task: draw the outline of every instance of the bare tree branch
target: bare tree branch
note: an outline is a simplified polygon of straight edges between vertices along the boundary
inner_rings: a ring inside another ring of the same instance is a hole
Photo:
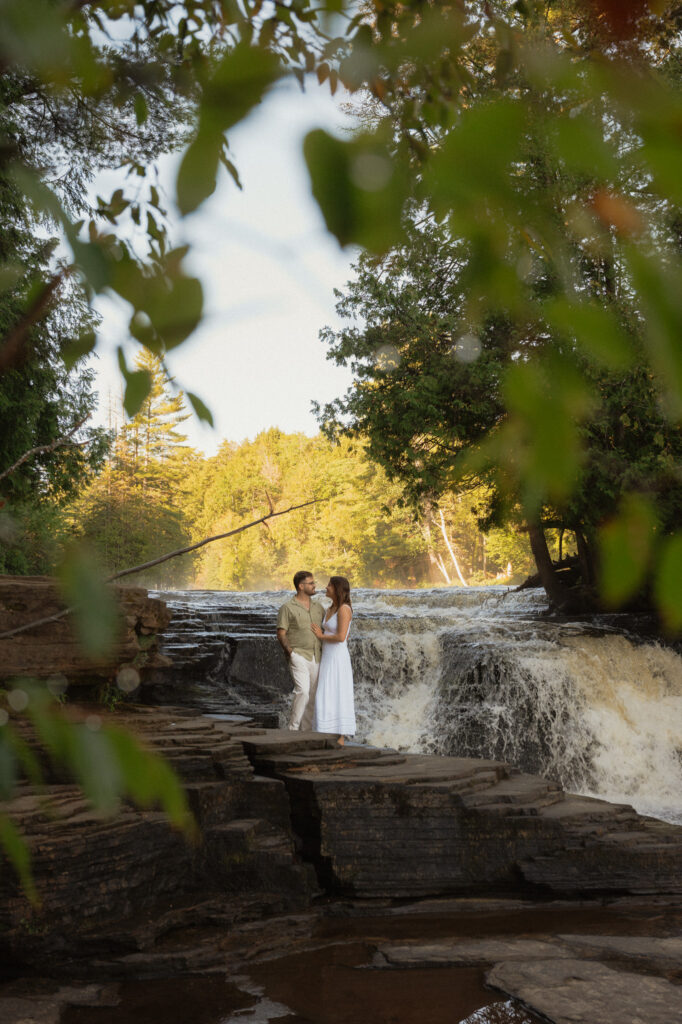
[[[105,582],[110,583],[121,578],[153,567],[173,558],[196,550],[215,541],[235,535],[255,526],[266,523],[266,520],[286,514],[309,506],[318,502],[321,499],[312,499],[299,505],[293,506],[279,512],[271,511],[262,517],[224,533],[210,537],[191,545],[172,551],[140,565],[122,570],[106,578]],[[0,640],[4,640],[38,627],[61,619],[75,611],[76,606],[70,606],[50,616],[24,624],[11,630],[0,633]]]
[[[32,456],[37,454],[51,452],[62,445],[67,444],[72,436],[89,418],[89,414],[84,417],[65,435],[49,444],[36,447],[29,450],[22,455],[12,466],[0,473],[0,480],[10,475]],[[72,442],[76,446],[82,446],[91,442],[85,441],[80,443]]]
[[[107,578],[106,582],[108,583],[128,575],[146,570],[173,558],[193,551],[215,541],[229,537],[266,522],[266,520],[286,514],[318,502],[321,499],[312,499],[299,505],[290,507],[279,512],[272,510],[262,517],[224,533],[207,538],[192,545],[175,550],[152,560],[132,568],[123,570]]]

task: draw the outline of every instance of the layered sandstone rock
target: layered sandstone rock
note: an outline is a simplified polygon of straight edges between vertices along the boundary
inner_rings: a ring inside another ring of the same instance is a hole
[[[194,846],[170,829],[158,812],[125,807],[116,819],[97,818],[67,781],[55,779],[48,792],[49,805],[27,786],[4,810],[21,826],[30,844],[42,907],[31,909],[9,871],[0,871],[0,931],[5,959],[12,955],[24,963],[37,955],[54,965],[92,957],[105,971],[173,970],[205,967],[215,952],[200,946],[194,952],[159,946],[160,937],[176,929],[221,924],[227,934],[238,922],[309,907],[315,893],[366,899],[398,899],[454,895],[573,898],[587,894],[615,897],[623,893],[679,895],[682,890],[682,828],[638,816],[630,807],[569,795],[544,779],[520,774],[497,762],[403,754],[353,746],[336,748],[333,736],[262,729],[235,721],[214,721],[179,708],[130,708],[114,717],[169,760],[184,781],[202,840]],[[578,943],[565,941],[575,958]]]
[[[220,921],[227,926],[245,917],[257,917],[307,906],[317,888],[313,869],[300,861],[289,825],[289,805],[283,783],[256,776],[244,751],[237,726],[235,737],[206,718],[179,710],[135,708],[111,717],[168,760],[184,782],[200,836],[193,842],[172,829],[160,812],[123,805],[115,818],[104,818],[93,811],[76,788],[64,781],[52,781],[44,794],[25,784],[14,800],[1,806],[28,839],[40,905],[32,907],[6,863],[0,871],[0,959],[26,965],[39,956],[43,965],[63,966],[90,959],[137,958],[167,930]]]
[[[64,675],[69,683],[77,684],[111,676],[123,665],[129,665],[142,673],[171,663],[158,652],[158,635],[167,627],[172,614],[162,601],[150,598],[144,588],[119,585],[113,587],[121,612],[121,632],[116,648],[110,656],[94,662],[85,655],[74,633],[72,619],[67,615],[6,639],[0,639],[0,680],[18,676],[44,678]],[[0,632],[6,632],[29,623],[52,617],[65,608],[54,579],[48,577],[0,576]]]
[[[291,800],[293,824],[327,891],[345,895],[399,898],[468,892],[605,893],[682,893],[682,828],[639,816],[631,807],[564,793],[557,785],[540,777],[525,775],[498,762],[474,759],[402,754],[368,748],[323,749],[320,737],[271,732],[245,739],[245,747],[258,772],[284,780]]]

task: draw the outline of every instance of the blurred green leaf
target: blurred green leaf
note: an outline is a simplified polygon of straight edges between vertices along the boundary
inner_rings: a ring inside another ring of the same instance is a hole
[[[404,163],[394,158],[387,147],[371,136],[359,137],[349,142],[339,140],[319,128],[305,137],[304,153],[311,180],[313,194],[319,205],[328,228],[343,246],[353,243],[363,246],[375,253],[382,253],[402,239],[401,215],[409,193],[407,169]]]
[[[84,276],[95,292],[100,292],[111,283],[111,269],[110,260],[100,245],[95,242],[83,242],[74,237],[70,241],[75,260],[82,271]]]
[[[600,530],[599,537],[600,565],[600,590],[605,603],[614,607],[621,605],[634,595],[644,582],[653,546],[657,519],[655,511],[650,501],[639,494],[629,494],[624,498],[618,516]]]
[[[183,216],[192,212],[215,191],[222,146],[222,136],[218,137],[200,131],[196,139],[187,147],[180,165],[176,182],[177,204],[180,212]]]
[[[110,653],[116,641],[120,625],[118,608],[113,592],[104,582],[92,553],[81,544],[73,544],[66,551],[58,572],[60,588],[66,602],[75,608],[73,615],[75,630],[84,652],[93,660],[101,659]]]
[[[105,730],[91,728],[86,724],[71,727],[71,736],[70,767],[89,800],[106,814],[115,812],[123,787],[124,771],[110,738]]]
[[[615,315],[603,306],[599,306],[594,303],[572,302],[565,298],[551,300],[543,305],[543,315],[548,324],[562,335],[575,338],[585,353],[595,361],[610,369],[621,369],[632,364],[634,356],[630,339],[622,329]]]
[[[21,265],[13,263],[6,263],[0,266],[0,291],[12,289],[21,279],[25,272]]]
[[[10,799],[15,785],[17,768],[15,754],[10,739],[10,731],[8,725],[0,726],[0,800],[5,801]]]
[[[188,391],[186,394],[195,412],[200,420],[209,423],[213,428],[214,424],[213,417],[211,411],[199,397],[193,393]]]
[[[134,108],[137,124],[142,125],[146,122],[148,115],[148,109],[146,100],[144,94],[139,92],[135,95],[134,102]]]
[[[40,763],[38,759],[29,746],[14,730],[10,730],[9,740],[15,752],[17,761],[21,766],[26,776],[35,787],[41,788],[44,782],[42,770]]]
[[[547,123],[546,136],[550,149],[561,162],[568,173],[583,175],[590,179],[596,178],[610,180],[618,178],[619,165],[616,155],[604,136],[604,128],[601,122],[587,112],[574,107],[554,113]]]
[[[270,51],[240,43],[225,53],[204,85],[200,111],[200,125],[204,128],[222,134],[243,119],[255,105],[261,101],[266,91],[282,75],[278,57]]]
[[[225,54],[203,86],[197,136],[186,151],[180,166],[176,186],[178,207],[183,215],[193,212],[215,189],[218,166],[223,154],[224,133],[244,118],[255,105],[260,102],[268,88],[275,82],[281,72],[278,58],[272,52],[240,43]]]
[[[140,409],[151,390],[152,382],[150,374],[145,370],[129,371],[122,350],[119,346],[118,354],[119,367],[126,381],[126,385],[123,402],[126,414],[132,418]]]
[[[174,825],[189,834],[193,834],[196,827],[194,820],[188,808],[185,791],[168,763],[157,755],[144,749],[133,736],[122,730],[112,727],[107,729],[107,735],[121,767],[125,788],[136,804],[143,807],[149,807],[158,803]]]
[[[592,400],[588,386],[568,362],[558,359],[547,358],[540,362],[516,363],[508,369],[504,384],[504,394],[510,418],[496,440],[499,458],[503,463],[513,452],[513,462],[525,495],[525,505],[534,512],[545,500],[562,500],[570,493],[582,460],[579,427],[580,420],[590,411]]]
[[[97,338],[95,332],[86,332],[78,338],[72,340],[62,347],[61,352],[61,356],[67,371],[72,369],[78,362],[93,351],[96,346]]]
[[[442,215],[454,215],[456,223],[471,224],[472,220],[484,227],[494,228],[493,211],[503,213],[513,223],[519,222],[520,181],[514,171],[523,154],[522,146],[527,116],[522,103],[504,99],[485,103],[462,111],[459,119],[426,169],[425,184],[432,196],[437,212]]]
[[[27,846],[16,827],[6,815],[0,813],[0,844],[18,875],[25,893],[30,902],[36,906],[39,902],[37,893],[30,868],[30,854]]]
[[[679,300],[682,293],[682,266],[679,261],[671,261],[662,254],[658,259],[655,254],[630,247],[627,253],[629,267],[645,313],[644,337],[654,368],[658,373],[668,413],[673,419],[682,417],[682,318],[682,305]]]
[[[675,632],[682,630],[682,532],[678,532],[666,539],[661,546],[659,561],[654,584],[656,601],[661,613],[665,627],[669,630]]]
[[[31,4],[22,0],[4,0],[2,7],[2,32],[0,36],[0,62],[5,68],[30,67],[45,79],[56,83],[63,82],[68,75],[75,42],[69,35],[60,9],[46,0],[32,0]]]
[[[223,147],[221,152],[220,159],[223,164],[239,189],[242,190],[243,188],[238,171],[235,165],[228,156]]]
[[[147,286],[143,309],[149,317],[153,326],[160,336],[167,351],[182,343],[194,330],[201,320],[203,309],[203,291],[201,283],[197,278],[185,276],[179,268],[174,273],[161,275],[147,280]]]

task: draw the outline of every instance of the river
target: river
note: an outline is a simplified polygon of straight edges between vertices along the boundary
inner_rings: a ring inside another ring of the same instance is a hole
[[[359,742],[406,751],[495,758],[556,780],[567,790],[632,804],[638,812],[682,824],[682,657],[672,648],[631,635],[610,618],[558,623],[542,617],[546,602],[542,590],[513,591],[503,587],[455,587],[420,590],[353,590],[354,615],[349,642],[354,670]],[[186,682],[194,686],[198,701],[212,694],[207,710],[248,713],[251,707],[276,709],[283,725],[289,687],[283,660],[273,636],[277,609],[289,595],[285,592],[186,591],[158,593],[177,611],[162,644]]]

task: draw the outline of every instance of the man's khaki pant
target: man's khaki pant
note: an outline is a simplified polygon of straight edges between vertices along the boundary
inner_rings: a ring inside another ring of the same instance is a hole
[[[292,730],[310,730],[312,726],[319,670],[319,662],[307,659],[302,655],[293,651],[288,663],[291,675],[294,683],[293,700],[288,728]]]

